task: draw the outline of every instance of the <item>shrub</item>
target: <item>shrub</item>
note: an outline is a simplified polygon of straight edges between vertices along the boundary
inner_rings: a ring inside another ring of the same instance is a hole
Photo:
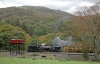
[[[38,54],[34,54],[31,56],[40,56]]]
[[[85,46],[82,50],[83,54],[82,55],[84,59],[84,60],[88,60],[89,58],[88,51],[90,50],[86,47]]]

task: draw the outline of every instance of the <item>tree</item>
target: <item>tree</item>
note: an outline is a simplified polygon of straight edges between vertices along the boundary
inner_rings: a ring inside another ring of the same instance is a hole
[[[85,47],[82,49],[83,54],[82,55],[84,59],[84,60],[88,60],[89,58],[88,51],[89,53],[89,48]]]
[[[55,33],[49,33],[49,34],[42,36],[38,37],[38,44],[45,43],[48,45],[51,45],[51,41],[56,37]]]
[[[65,33],[69,31],[70,32],[72,28],[72,21],[64,21],[62,24],[62,28],[61,26],[60,30]]]
[[[100,49],[99,46],[100,48],[99,43],[100,29],[100,2],[98,3],[97,3],[94,5],[90,7],[78,7],[76,13],[77,17],[76,15],[74,18],[75,21],[73,26],[74,30],[74,31],[77,35],[78,36],[82,38],[83,37],[87,38],[88,39],[93,41],[93,45],[95,50],[95,58],[97,61],[100,54],[99,53]],[[84,42],[86,39],[83,38]]]
[[[28,35],[30,34],[28,34],[22,29],[18,27],[14,27],[14,26],[7,24],[3,24],[5,25],[0,26],[0,42],[1,44],[5,44],[7,47],[8,45],[7,49],[9,49],[9,44],[10,39],[25,39],[26,44],[25,42],[26,45],[25,48],[26,50],[28,46],[32,41],[32,38]]]
[[[4,22],[10,24],[14,26],[20,26],[20,23],[18,18],[16,17],[7,17],[9,18],[5,18]]]
[[[27,33],[28,28],[25,22],[23,22],[21,28],[25,30]]]
[[[37,45],[38,43],[38,36],[33,36],[32,39],[32,43],[31,44]]]

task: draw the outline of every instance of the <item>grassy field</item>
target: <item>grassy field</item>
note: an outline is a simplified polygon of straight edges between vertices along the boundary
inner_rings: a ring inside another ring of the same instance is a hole
[[[0,64],[100,64],[99,62],[93,62],[79,61],[70,61],[60,60],[56,60],[42,59],[34,59],[20,58],[0,58]]]

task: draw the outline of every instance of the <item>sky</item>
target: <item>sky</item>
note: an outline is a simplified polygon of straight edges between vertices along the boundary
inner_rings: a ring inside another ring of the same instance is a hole
[[[91,6],[98,2],[100,2],[99,0],[0,0],[0,8],[2,8],[14,6],[22,6],[26,5],[31,6],[42,6],[52,9],[64,11],[70,13],[74,13],[76,11],[76,7],[83,6]]]

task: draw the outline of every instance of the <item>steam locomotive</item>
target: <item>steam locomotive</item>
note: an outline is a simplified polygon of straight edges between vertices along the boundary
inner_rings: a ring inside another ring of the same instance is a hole
[[[59,46],[53,46],[55,47],[51,46],[47,46],[35,45],[30,45],[28,48],[28,52],[61,52],[61,47]]]

